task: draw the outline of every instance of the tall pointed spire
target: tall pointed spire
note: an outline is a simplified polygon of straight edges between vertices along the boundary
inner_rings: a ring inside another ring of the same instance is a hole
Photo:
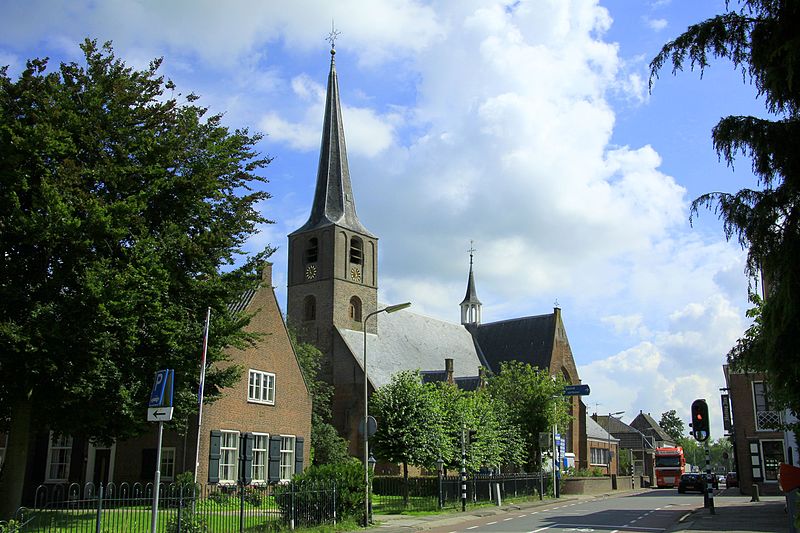
[[[367,236],[374,237],[360,222],[356,213],[350,178],[346,151],[344,130],[339,96],[338,79],[335,67],[335,40],[338,33],[334,29],[328,39],[331,43],[331,60],[328,81],[322,139],[315,193],[310,216],[307,222],[293,233],[303,232],[334,224]]]
[[[470,246],[470,265],[468,281],[466,293],[464,300],[460,303],[461,311],[461,325],[480,325],[481,317],[481,303],[477,296],[475,285],[473,270],[473,254],[475,251],[472,240]]]

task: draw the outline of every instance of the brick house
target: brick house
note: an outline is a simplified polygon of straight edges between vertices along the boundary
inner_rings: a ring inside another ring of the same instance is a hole
[[[271,282],[272,264],[266,264],[260,286],[244,294],[231,310],[254,314],[246,330],[262,334],[255,344],[243,350],[229,348],[230,361],[224,364],[236,364],[243,368],[242,378],[213,404],[204,406],[197,479],[200,483],[235,483],[240,436],[244,434],[253,435],[253,482],[284,481],[309,463],[311,424],[311,397],[292,346]],[[100,446],[86,440],[67,436],[54,439],[48,431],[32,431],[22,497],[23,503],[30,503],[39,484],[131,482],[152,482],[155,470],[157,435],[154,423],[151,431],[136,438],[116,442],[109,446]],[[178,473],[194,470],[198,420],[194,416],[186,435],[165,429],[162,442],[161,481],[170,483]]]
[[[766,376],[760,373],[747,373],[734,371],[727,365],[722,365],[730,400],[733,421],[730,433],[740,490],[743,494],[751,495],[753,485],[758,485],[760,494],[777,494],[781,491],[778,486],[778,469],[781,462],[789,462],[789,451],[785,443],[786,435],[779,427],[784,421],[784,412],[773,408],[769,403]]]
[[[619,470],[620,439],[613,436],[597,422],[591,417],[584,415],[587,439],[586,454],[580,463],[588,465],[588,469],[598,468],[603,470],[606,475],[616,474],[620,473]]]
[[[655,481],[654,467],[655,463],[655,451],[657,444],[654,438],[643,433],[637,429],[617,418],[606,415],[593,414],[592,419],[598,423],[603,429],[610,432],[612,436],[619,440],[619,454],[628,454],[634,475],[641,477],[642,486],[652,485]]]

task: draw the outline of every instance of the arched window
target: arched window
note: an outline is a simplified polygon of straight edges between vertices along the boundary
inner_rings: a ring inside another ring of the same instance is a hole
[[[354,296],[350,299],[349,312],[350,319],[356,322],[362,322],[362,306],[361,301],[358,297]]]
[[[318,259],[318,239],[315,237],[313,237],[308,240],[307,247],[305,253],[305,259],[306,263],[316,263]]]
[[[316,319],[316,302],[314,296],[307,296],[304,300],[304,320],[311,321]]]
[[[350,264],[361,265],[363,261],[363,243],[361,239],[356,237],[350,238]]]

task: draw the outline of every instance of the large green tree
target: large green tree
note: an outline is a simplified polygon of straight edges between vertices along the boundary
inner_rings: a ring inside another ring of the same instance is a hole
[[[662,413],[661,418],[658,423],[661,428],[675,441],[685,436],[685,427],[684,423],[677,414],[676,410],[673,409]]]
[[[501,363],[500,372],[488,379],[488,391],[494,401],[502,403],[510,423],[519,428],[525,443],[526,463],[529,468],[538,469],[539,445],[539,432],[550,432],[554,424],[563,428],[570,423],[569,406],[563,395],[565,380],[561,375],[551,376],[548,371],[536,369],[523,362],[513,360]]]
[[[796,0],[741,0],[733,10],[729,3],[726,12],[690,27],[681,35],[666,44],[651,63],[651,85],[665,64],[671,63],[673,74],[687,65],[702,72],[709,67],[711,58],[726,58],[754,85],[771,119],[749,116],[723,117],[711,132],[716,151],[731,167],[737,156],[749,157],[760,188],[741,190],[735,193],[711,192],[696,199],[692,206],[692,217],[703,207],[713,208],[723,221],[726,237],[735,237],[748,251],[747,272],[755,280],[763,274],[767,291],[758,328],[747,333],[728,354],[729,361],[737,369],[767,372],[774,400],[798,413],[800,409],[800,365],[795,364],[800,353],[800,216],[800,34],[800,3]]]
[[[442,421],[446,438],[440,453],[446,467],[458,470],[462,463],[462,434],[466,452],[466,466],[469,471],[476,471],[483,467],[496,467],[500,465],[523,464],[526,458],[525,447],[520,428],[512,423],[503,403],[494,401],[485,387],[474,391],[465,391],[452,384],[444,382],[436,385],[439,400],[443,414]]]
[[[446,444],[446,438],[443,421],[443,411],[434,385],[422,383],[419,371],[402,371],[394,375],[390,383],[378,388],[371,397],[370,404],[371,413],[377,418],[378,427],[376,432],[369,441],[376,458],[390,462],[403,464],[404,479],[408,478],[408,464],[433,469]]]
[[[290,338],[304,376],[312,397],[312,419],[311,448],[314,465],[341,463],[346,461],[349,457],[346,440],[339,436],[336,430],[330,422],[332,417],[331,404],[333,393],[333,386],[321,379],[320,374],[323,357],[322,352],[312,344],[298,341],[295,331],[289,330]]]
[[[226,306],[258,280],[256,271],[269,250],[253,255],[242,264],[243,244],[266,219],[256,208],[269,196],[257,186],[266,180],[257,173],[269,162],[254,149],[260,136],[222,126],[220,114],[209,116],[193,94],[182,95],[157,73],[160,59],[136,71],[114,56],[110,43],[83,42],[84,61],[50,69],[46,59],[32,59],[16,81],[9,78],[6,68],[0,69],[0,417],[11,425],[7,465],[23,464],[28,428],[46,428],[80,437],[107,440],[129,437],[145,430],[147,401],[156,369],[174,368],[176,419],[183,420],[196,409],[200,349],[206,307],[213,308],[208,362],[223,361],[225,345],[243,346],[245,317],[231,317]],[[236,380],[241,370],[231,365],[211,366],[206,377],[205,398],[211,401]],[[17,483],[20,469],[6,468],[2,491]]]

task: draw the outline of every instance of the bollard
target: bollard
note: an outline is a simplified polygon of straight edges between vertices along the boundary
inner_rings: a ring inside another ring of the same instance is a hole
[[[755,482],[752,486],[752,493],[751,502],[759,502],[760,500],[759,491],[759,487]]]

